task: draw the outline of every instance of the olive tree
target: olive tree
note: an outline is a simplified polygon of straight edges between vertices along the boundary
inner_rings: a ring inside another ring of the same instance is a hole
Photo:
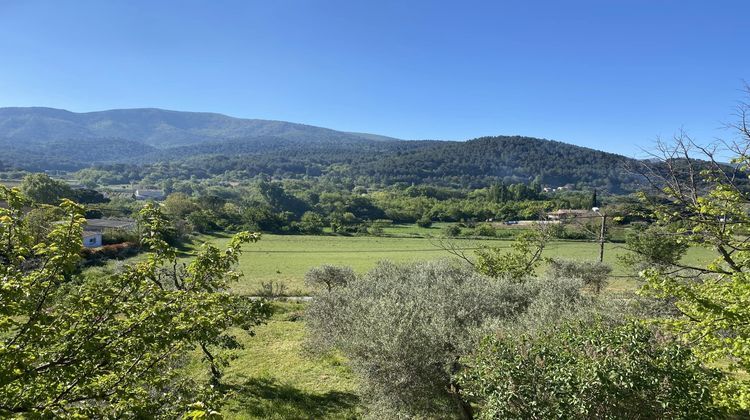
[[[111,274],[89,276],[79,271],[83,217],[83,208],[65,199],[59,207],[65,218],[55,225],[43,241],[34,242],[27,225],[26,210],[32,204],[16,190],[0,186],[0,200],[6,204],[0,211],[0,416],[48,417],[69,416],[104,418],[126,417],[145,418],[181,416],[192,406],[191,415],[211,412],[220,397],[221,371],[228,361],[222,350],[239,346],[233,331],[244,330],[249,333],[270,314],[267,304],[229,293],[227,286],[241,276],[232,269],[238,260],[242,244],[257,240],[259,236],[249,233],[237,234],[224,251],[206,244],[189,264],[180,263],[176,250],[166,245],[160,233],[168,223],[157,206],[149,205],[142,210],[143,245],[150,250],[145,258]],[[211,372],[212,387],[192,380],[179,370],[184,361],[199,353]]]
[[[461,397],[460,388],[453,377],[461,368],[461,356],[469,353],[478,339],[497,323],[507,322],[523,313],[541,293],[543,282],[533,281],[521,284],[502,279],[493,279],[475,272],[472,267],[452,261],[435,261],[399,265],[383,261],[365,275],[327,293],[316,296],[308,308],[306,316],[310,338],[318,349],[340,351],[346,356],[355,371],[361,378],[374,417],[444,413],[454,413],[468,419],[472,414],[471,405]],[[568,290],[554,295],[554,302],[561,302],[565,295],[577,299],[580,283],[568,283]]]
[[[305,275],[305,283],[309,286],[314,288],[323,287],[329,292],[333,290],[333,288],[338,287],[345,286],[355,279],[356,275],[351,267],[345,267],[326,264],[310,269]]]
[[[558,259],[548,259],[548,275],[553,277],[572,278],[576,278],[582,281],[584,286],[591,288],[598,295],[607,284],[609,276],[612,271],[612,267],[604,263],[588,261],[581,261]]]

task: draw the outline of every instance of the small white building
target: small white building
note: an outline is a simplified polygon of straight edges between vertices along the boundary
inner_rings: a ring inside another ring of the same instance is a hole
[[[102,246],[102,233],[98,232],[84,231],[82,235],[82,242],[84,247],[89,248],[94,248]]]

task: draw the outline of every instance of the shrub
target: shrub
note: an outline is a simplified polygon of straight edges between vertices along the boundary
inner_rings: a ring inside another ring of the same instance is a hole
[[[432,221],[429,216],[425,215],[416,221],[417,226],[424,228],[428,228],[432,226]]]
[[[104,245],[108,245],[117,244],[128,242],[137,243],[140,238],[137,232],[133,231],[128,231],[120,229],[105,229],[102,235],[102,241]]]
[[[637,323],[629,323],[613,327],[600,323],[569,322],[533,335],[502,334],[485,338],[475,354],[462,360],[467,367],[457,376],[464,397],[476,403],[480,411],[478,418],[485,419],[508,418],[567,418],[571,419],[644,418],[716,418],[719,414],[709,392],[718,377],[718,372],[703,368],[688,348],[680,346],[652,329]]]
[[[324,220],[321,216],[316,213],[310,211],[306,211],[302,216],[299,224],[300,230],[306,233],[313,234],[317,234],[322,232],[325,224]]]
[[[356,275],[351,267],[329,265],[325,264],[311,269],[305,274],[305,283],[309,286],[314,288],[325,287],[329,293],[335,287],[339,287],[344,286],[351,282],[355,279]]]
[[[584,285],[599,293],[607,285],[609,276],[612,271],[612,267],[603,263],[588,261],[578,261],[558,259],[550,259],[548,271],[549,275],[553,277],[570,278],[581,279]]]
[[[491,224],[487,223],[483,223],[476,226],[475,231],[475,235],[480,236],[493,237],[497,234],[495,229]]]
[[[461,234],[461,230],[460,226],[453,224],[446,226],[443,228],[443,232],[445,236],[450,237],[456,237],[460,235]]]
[[[345,286],[317,296],[308,307],[306,317],[311,348],[340,351],[346,356],[355,372],[360,376],[374,414],[383,418],[403,416],[433,415],[437,413],[469,413],[471,409],[460,397],[453,375],[460,369],[459,358],[469,352],[491,323],[511,321],[526,310],[542,290],[538,281],[519,285],[500,279],[492,279],[475,272],[469,267],[445,261],[435,261],[400,265],[383,261],[363,277],[354,279]]]

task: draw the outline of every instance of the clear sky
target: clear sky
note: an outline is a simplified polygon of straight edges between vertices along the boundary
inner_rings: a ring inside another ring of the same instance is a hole
[[[344,0],[184,1],[72,1],[0,0],[0,106],[50,106],[80,112],[115,108],[156,107],[179,110],[219,112],[238,117],[285,120],[351,131],[369,132],[409,139],[466,139],[484,135],[517,134],[547,138],[635,156],[658,136],[668,137],[681,128],[703,141],[730,134],[720,126],[731,119],[745,80],[750,81],[750,1],[627,0],[473,1]]]

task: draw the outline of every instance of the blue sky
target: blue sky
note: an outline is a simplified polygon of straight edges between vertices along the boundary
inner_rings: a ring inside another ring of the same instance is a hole
[[[410,139],[466,139],[484,135],[517,134],[547,138],[635,156],[658,136],[668,137],[681,128],[702,141],[731,136],[721,125],[732,120],[733,109],[742,96],[743,80],[750,81],[750,1],[603,1],[323,1],[70,1],[0,0],[0,106],[51,106],[80,112],[115,108],[156,107],[179,110],[219,112],[238,117],[288,120],[344,130],[370,132]]]

